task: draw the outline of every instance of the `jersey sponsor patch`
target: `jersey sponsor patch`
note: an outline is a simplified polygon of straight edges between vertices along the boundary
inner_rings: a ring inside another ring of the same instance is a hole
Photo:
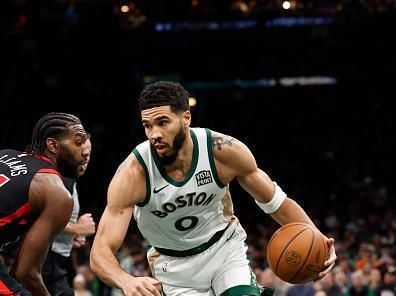
[[[1,187],[6,184],[6,183],[10,181],[10,177],[9,179],[6,175],[2,174],[0,174],[0,187]]]
[[[195,174],[195,176],[197,183],[198,186],[205,185],[213,182],[213,177],[212,179],[211,171],[207,170],[203,170]]]

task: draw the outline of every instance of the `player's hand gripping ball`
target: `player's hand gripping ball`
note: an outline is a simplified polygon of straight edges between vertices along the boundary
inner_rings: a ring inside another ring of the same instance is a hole
[[[267,259],[270,267],[275,274],[284,281],[294,284],[303,284],[311,281],[317,278],[319,273],[325,269],[324,263],[330,256],[328,247],[324,238],[319,231],[312,226],[304,223],[297,222],[287,224],[278,229],[272,236],[267,247]]]

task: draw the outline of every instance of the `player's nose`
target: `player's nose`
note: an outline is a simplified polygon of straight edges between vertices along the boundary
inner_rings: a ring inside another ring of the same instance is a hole
[[[152,132],[150,136],[150,139],[153,144],[160,142],[160,140],[161,140],[163,136],[161,130],[157,128],[153,128]]]

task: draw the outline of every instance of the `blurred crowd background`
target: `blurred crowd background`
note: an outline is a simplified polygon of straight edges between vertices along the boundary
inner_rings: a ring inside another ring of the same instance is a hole
[[[24,149],[29,142],[34,124],[44,113],[56,111],[73,113],[79,116],[92,136],[93,149],[91,162],[86,175],[78,181],[82,213],[91,212],[98,223],[105,206],[107,187],[118,165],[145,136],[136,107],[136,97],[145,84],[159,80],[179,81],[190,91],[194,126],[207,127],[233,136],[248,145],[256,157],[259,166],[281,185],[288,194],[300,203],[321,230],[327,235],[335,238],[338,260],[333,272],[321,281],[301,286],[288,285],[275,277],[268,268],[265,256],[268,239],[279,226],[255,206],[254,200],[235,183],[231,185],[235,212],[248,234],[249,258],[259,283],[276,288],[276,296],[339,296],[394,296],[396,292],[396,244],[395,151],[396,135],[394,93],[396,70],[396,0],[287,1],[275,0],[43,0],[5,0],[0,2],[0,148]],[[90,271],[88,260],[92,236],[86,246],[73,251],[74,270],[69,274],[79,296],[85,290],[94,295],[122,295],[103,284]],[[137,276],[150,274],[145,257],[146,244],[132,221],[129,233],[119,254],[123,268]],[[11,254],[0,259],[9,265],[14,258]]]

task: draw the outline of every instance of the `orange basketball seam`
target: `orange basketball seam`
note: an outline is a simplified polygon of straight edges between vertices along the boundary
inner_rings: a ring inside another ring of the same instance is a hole
[[[309,225],[303,225],[307,227],[305,228],[298,233],[291,239],[290,239],[288,243],[283,249],[283,250],[278,259],[278,263],[277,261],[275,272],[276,270],[276,275],[278,272],[279,264],[282,257],[284,253],[288,247],[297,236],[298,236],[307,229],[311,229],[307,226]]]
[[[297,277],[297,276],[301,271],[305,265],[311,253],[315,240],[315,234],[311,227],[308,227],[308,229],[310,229],[312,233],[313,239],[312,237],[311,245],[304,261],[300,268],[290,280],[289,280],[290,282]],[[294,241],[294,238],[293,239]]]
[[[275,232],[272,236],[268,244],[268,246],[271,242],[280,231],[292,226],[298,225],[307,226],[305,227],[310,227],[310,225],[306,223],[298,222],[294,222],[287,224],[283,226],[277,230]]]

